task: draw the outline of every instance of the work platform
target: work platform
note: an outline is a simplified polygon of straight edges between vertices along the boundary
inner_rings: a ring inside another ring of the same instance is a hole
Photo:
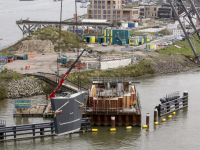
[[[21,116],[26,117],[24,116],[29,117],[39,117],[43,116],[43,113],[46,107],[46,105],[42,105],[36,106],[38,105],[31,105],[31,108],[21,109],[15,109],[13,115],[14,117]]]

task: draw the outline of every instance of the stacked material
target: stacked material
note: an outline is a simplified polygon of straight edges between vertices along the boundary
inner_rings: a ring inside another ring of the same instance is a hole
[[[25,78],[18,80],[12,80],[8,85],[8,91],[9,89],[8,93],[7,98],[14,98],[29,97],[34,95],[38,95],[43,94],[42,86],[38,84],[37,79]]]

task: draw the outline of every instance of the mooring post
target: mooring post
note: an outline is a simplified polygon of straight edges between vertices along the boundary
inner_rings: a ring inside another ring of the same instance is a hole
[[[115,116],[111,116],[111,128],[115,128]]]
[[[156,107],[154,110],[154,122],[157,122],[157,119],[158,115],[157,117],[158,112]]]
[[[188,92],[186,91],[183,92],[183,100],[185,100],[183,101],[183,106],[184,106],[189,104],[187,104],[188,103]],[[187,103],[186,102],[187,102]]]
[[[170,110],[170,102],[169,99],[166,103],[168,104],[166,104],[167,106],[167,112],[171,111]]]
[[[32,127],[33,136],[35,136],[35,124],[33,122]]]
[[[161,109],[161,104],[159,104],[157,108],[158,110],[158,116],[160,116],[160,115],[161,111],[160,113]]]
[[[4,136],[3,138],[4,134],[5,133],[0,132],[0,139],[4,139]]]
[[[147,113],[146,118],[146,124],[149,128],[149,123],[150,115],[151,114]]]
[[[44,128],[40,128],[40,135],[44,135]]]
[[[16,126],[15,124],[13,128],[14,134],[14,138],[16,138]]]
[[[177,99],[173,102],[175,103],[175,108],[176,110],[179,106],[178,105],[180,104],[177,104],[178,100]]]

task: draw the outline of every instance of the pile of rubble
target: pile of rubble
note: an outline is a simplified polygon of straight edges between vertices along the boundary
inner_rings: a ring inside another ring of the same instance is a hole
[[[38,79],[32,79],[27,77],[19,80],[12,80],[8,85],[8,91],[9,89],[8,93],[7,98],[11,98],[15,99],[23,97],[31,97],[29,96],[39,95],[44,93],[41,85],[36,81]]]

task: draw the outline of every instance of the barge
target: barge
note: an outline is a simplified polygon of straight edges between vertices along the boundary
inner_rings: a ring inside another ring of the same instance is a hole
[[[91,119],[91,125],[105,125],[103,126],[111,125],[111,117],[115,116],[115,125],[122,125],[141,126],[141,108],[140,104],[139,95],[134,84],[129,80],[122,78],[121,79],[117,78],[116,80],[112,78],[99,78],[97,81],[93,80],[91,86],[89,90],[89,94],[88,99],[85,103],[86,107],[83,113],[83,117],[90,117]]]

